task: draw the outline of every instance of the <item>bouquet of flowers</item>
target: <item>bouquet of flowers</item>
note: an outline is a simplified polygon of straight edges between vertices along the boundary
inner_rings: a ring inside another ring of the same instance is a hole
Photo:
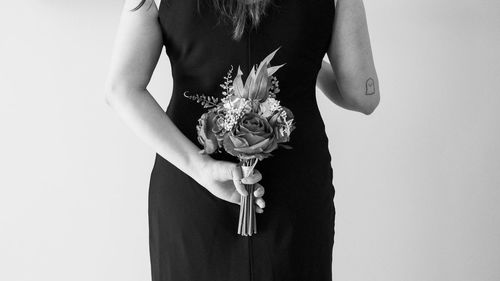
[[[238,157],[245,177],[252,174],[257,161],[272,156],[271,152],[279,147],[291,149],[288,145],[282,144],[289,141],[291,132],[295,129],[294,116],[289,109],[281,105],[275,94],[280,93],[279,82],[273,74],[284,65],[270,66],[270,62],[280,47],[262,61],[257,68],[253,66],[244,84],[242,77],[243,73],[239,66],[236,75],[232,81],[233,65],[224,78],[225,82],[221,85],[223,98],[219,99],[211,96],[199,95],[186,95],[187,91],[183,95],[202,104],[204,108],[209,108],[208,112],[202,114],[196,127],[199,142],[204,148],[200,153],[209,154],[220,152],[222,148],[231,155]],[[240,214],[238,226],[238,235],[249,236],[257,232],[254,203],[254,184],[244,184],[249,196],[241,196],[240,207]]]

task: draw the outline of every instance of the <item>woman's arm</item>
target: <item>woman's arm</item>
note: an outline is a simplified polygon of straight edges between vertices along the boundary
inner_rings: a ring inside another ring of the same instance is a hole
[[[198,154],[199,148],[188,139],[175,125],[151,95],[146,88],[155,68],[162,50],[162,37],[160,27],[157,20],[158,10],[153,0],[148,0],[138,11],[128,11],[136,6],[141,0],[126,0],[122,12],[111,60],[108,76],[106,81],[105,100],[117,113],[126,124],[143,140],[152,147],[163,157],[197,181],[205,164],[212,159],[210,156]]]
[[[332,38],[327,55],[331,63],[331,71],[325,63],[322,69],[323,73],[320,73],[319,86],[327,96],[345,108],[361,112],[367,115],[371,114],[379,104],[380,100],[380,96],[378,79],[374,64],[370,42],[364,6],[362,0],[338,0],[337,3]],[[334,90],[338,88],[338,93]]]
[[[346,102],[340,93],[340,91],[337,83],[336,78],[331,65],[327,62],[323,60],[321,68],[318,74],[317,81],[316,83],[318,88],[333,102],[339,106],[348,110],[356,110],[356,107]]]

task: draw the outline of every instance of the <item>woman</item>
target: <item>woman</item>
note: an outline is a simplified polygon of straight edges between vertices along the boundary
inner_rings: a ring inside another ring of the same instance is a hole
[[[151,266],[153,280],[228,281],[332,280],[332,256],[335,213],[331,161],[324,125],[316,103],[315,90],[316,85],[336,104],[347,109],[369,114],[377,107],[380,97],[377,77],[372,57],[362,0],[339,0],[336,6],[332,0],[235,0],[229,1],[165,0],[161,3],[150,0],[127,0],[123,9],[106,85],[106,101],[137,134],[157,152],[149,187],[149,218]],[[280,46],[280,50],[273,59],[272,65],[287,63],[276,74],[280,83],[279,99],[295,116],[296,126],[289,143],[292,149],[277,149],[271,157],[259,163],[252,176],[242,178],[242,171],[235,158],[225,153],[208,155],[200,154],[195,127],[198,119],[205,109],[182,95],[186,90],[220,96],[220,85],[230,66],[240,65],[246,76],[251,67]],[[170,60],[174,85],[171,100],[165,113],[146,89],[164,45]],[[243,184],[256,184],[257,235],[244,237],[236,233],[239,210],[240,195],[248,196]],[[326,52],[332,65],[322,60]],[[268,187],[264,201],[264,186]]]

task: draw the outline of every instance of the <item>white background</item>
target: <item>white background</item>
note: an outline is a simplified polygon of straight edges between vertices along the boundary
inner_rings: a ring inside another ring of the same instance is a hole
[[[330,141],[337,213],[333,268],[336,281],[392,280],[396,281],[473,280],[487,281],[500,280],[500,149],[499,118],[500,98],[500,2],[496,0],[427,0],[413,1],[365,0],[373,51],[381,88],[381,104],[371,116],[344,110],[329,102],[318,90],[318,101]],[[70,1],[66,0],[12,1],[3,0],[0,14],[0,280],[12,281],[25,280],[75,281],[84,280],[150,280],[147,216],[147,190],[155,152],[140,141],[105,103],[103,88],[122,1]],[[148,88],[165,109],[168,102],[172,84],[168,59],[164,52]]]

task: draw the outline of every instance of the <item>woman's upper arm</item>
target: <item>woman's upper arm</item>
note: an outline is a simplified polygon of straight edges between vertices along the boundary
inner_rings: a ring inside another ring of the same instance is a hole
[[[114,92],[118,89],[137,89],[141,90],[146,89],[157,63],[163,47],[162,35],[158,19],[158,9],[155,0],[146,0],[141,8],[131,12],[142,0],[126,0],[122,10],[113,48],[108,75],[106,82],[106,89],[110,92]]]
[[[364,112],[372,112],[378,104],[380,98],[379,93],[378,80],[373,59],[366,17],[364,5],[362,0],[337,0],[335,19],[333,26],[333,31],[331,42],[327,54],[334,70],[341,95],[350,103]]]

